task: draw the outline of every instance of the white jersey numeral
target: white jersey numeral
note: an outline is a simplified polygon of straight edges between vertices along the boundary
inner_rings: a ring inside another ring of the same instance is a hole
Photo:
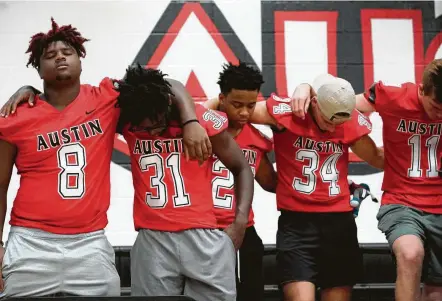
[[[85,148],[79,143],[75,143],[73,144],[67,144],[60,147],[57,152],[57,158],[58,166],[61,170],[58,177],[58,192],[63,199],[81,199],[84,195],[86,191],[85,175],[84,170],[86,166],[86,155]]]
[[[319,167],[319,154],[313,150],[298,150],[295,157],[299,161],[303,162],[307,160],[307,165],[304,165],[302,173],[305,178],[306,179],[294,178],[292,186],[295,190],[309,195],[315,191],[317,183],[317,177],[316,172]],[[337,169],[337,162],[342,153],[336,153],[331,155],[325,160],[320,169],[320,175],[323,182],[329,183],[329,195],[334,196],[340,194],[340,188],[338,184],[339,178],[339,173]]]
[[[408,139],[408,143],[411,147],[411,166],[408,170],[408,177],[413,178],[422,177],[423,173],[421,166],[421,156],[423,150],[421,148],[421,135],[415,134]],[[428,163],[428,169],[426,172],[426,177],[431,178],[438,177],[438,173],[437,150],[440,137],[439,135],[433,135],[426,140],[425,145],[427,147],[428,155],[427,153]]]
[[[180,154],[176,153],[171,153],[165,160],[158,154],[151,154],[143,156],[139,158],[139,164],[141,171],[145,172],[154,167],[154,175],[150,177],[150,185],[157,192],[147,192],[145,197],[146,203],[152,208],[163,208],[166,206],[168,199],[168,194],[166,184],[164,183],[164,179],[166,170],[170,171],[174,186],[174,192],[173,199],[174,207],[190,206],[190,199],[189,194],[184,191],[186,191],[180,167]]]
[[[233,175],[224,165],[218,158],[214,163],[212,169],[212,174],[222,174],[225,170],[228,174],[224,177],[220,175],[213,178],[212,183],[212,196],[214,207],[226,209],[232,209],[232,205],[234,196],[231,194],[224,194],[224,196],[220,196],[220,190],[224,189],[226,190],[230,190],[234,188],[234,179]]]

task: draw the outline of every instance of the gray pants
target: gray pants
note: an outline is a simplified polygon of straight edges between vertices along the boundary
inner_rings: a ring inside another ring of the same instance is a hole
[[[235,271],[236,253],[232,241],[223,231],[206,229],[194,229],[178,232],[169,232],[146,230],[140,230],[135,243],[131,251],[131,286],[132,296],[146,296],[185,295],[199,301],[236,301],[236,290]]]
[[[103,230],[90,233],[71,235],[58,235],[35,229],[19,227],[12,227],[6,244],[2,270],[5,287],[1,297],[36,297],[62,293],[85,296],[120,296],[120,279],[115,267],[115,252],[104,234]]]

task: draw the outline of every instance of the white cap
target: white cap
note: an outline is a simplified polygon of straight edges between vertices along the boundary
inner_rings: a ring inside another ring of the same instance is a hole
[[[312,86],[316,93],[318,105],[321,111],[329,120],[338,119],[350,119],[348,118],[334,115],[341,113],[347,114],[351,117],[352,112],[355,108],[356,104],[356,96],[351,84],[344,79],[335,77],[329,74],[324,74],[315,78]]]

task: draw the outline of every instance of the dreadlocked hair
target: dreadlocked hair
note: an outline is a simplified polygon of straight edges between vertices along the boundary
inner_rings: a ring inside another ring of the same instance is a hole
[[[153,122],[159,121],[159,117],[164,114],[168,117],[169,111],[169,97],[174,95],[171,90],[171,84],[164,78],[168,74],[164,74],[159,70],[149,68],[147,69],[138,64],[135,66],[130,66],[126,71],[126,76],[124,80],[120,82],[117,90],[120,94],[116,106],[121,108],[121,118],[125,124],[129,123],[133,126],[139,125],[143,120],[147,118]]]
[[[26,66],[32,65],[34,68],[38,69],[40,66],[40,58],[47,47],[53,42],[57,41],[61,41],[67,44],[75,49],[79,57],[85,57],[86,51],[83,45],[85,42],[89,40],[81,36],[77,29],[69,25],[60,26],[51,18],[52,25],[52,29],[46,33],[41,32],[34,35],[31,38],[28,49],[25,53],[30,53],[28,62]]]
[[[225,64],[224,63],[222,72],[219,73],[219,79],[217,83],[220,87],[220,89],[223,94],[227,94],[233,89],[244,90],[251,91],[260,90],[261,86],[264,82],[263,77],[260,71],[256,69],[251,66],[247,66],[244,62],[239,62],[238,66],[231,63]]]

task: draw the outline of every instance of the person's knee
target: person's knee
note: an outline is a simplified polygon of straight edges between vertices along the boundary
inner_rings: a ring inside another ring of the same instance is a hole
[[[393,250],[397,261],[399,266],[404,267],[412,267],[417,269],[421,269],[423,260],[425,255],[425,252],[423,244],[419,237],[412,235],[405,235],[400,237],[394,242],[393,246]]]
[[[442,301],[442,287],[440,286],[435,286],[425,285],[423,292],[423,301]]]
[[[321,301],[347,301],[351,300],[351,298],[352,286],[342,286],[338,287],[335,287],[329,288],[322,290],[321,297]]]
[[[315,299],[315,286],[313,283],[305,281],[295,281],[297,282],[292,282],[288,283],[283,286],[284,300],[285,301],[314,301]]]

